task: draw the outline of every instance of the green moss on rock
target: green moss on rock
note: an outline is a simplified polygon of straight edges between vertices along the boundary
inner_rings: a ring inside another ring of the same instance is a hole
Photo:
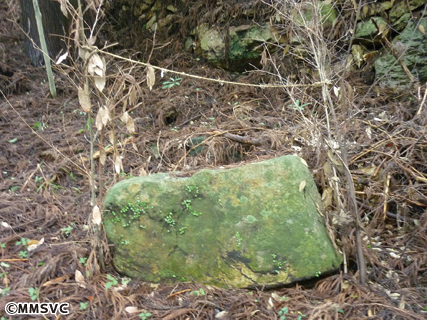
[[[104,218],[105,228],[109,242],[114,243],[114,262],[118,271],[126,275],[152,282],[171,282],[193,279],[204,284],[235,287],[274,286],[312,277],[318,273],[334,270],[342,263],[329,238],[318,210],[323,210],[316,186],[308,169],[297,156],[285,156],[228,170],[203,170],[190,177],[181,177],[176,174],[159,174],[125,180],[112,187],[106,196]],[[306,187],[301,190],[300,185],[304,179]],[[123,244],[123,239],[127,240],[128,244]]]

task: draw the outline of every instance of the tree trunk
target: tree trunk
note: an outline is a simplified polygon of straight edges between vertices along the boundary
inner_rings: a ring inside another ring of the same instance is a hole
[[[43,27],[47,44],[49,57],[54,60],[61,51],[66,49],[66,45],[64,36],[69,34],[69,20],[61,13],[59,2],[52,0],[38,0],[40,9],[42,15]],[[29,57],[33,65],[38,66],[44,65],[43,55],[41,51],[40,43],[34,11],[33,4],[31,0],[20,0],[21,7],[22,21],[23,28],[28,36],[24,44],[24,48],[25,52]],[[70,1],[74,3],[78,1]]]

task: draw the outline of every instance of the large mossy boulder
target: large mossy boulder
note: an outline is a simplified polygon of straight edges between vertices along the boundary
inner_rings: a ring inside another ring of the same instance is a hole
[[[322,273],[336,270],[341,265],[341,260],[327,234],[322,215],[322,203],[310,171],[298,156],[284,156],[273,159],[225,170],[202,170],[189,177],[184,174],[166,173],[128,179],[118,183],[109,190],[105,200],[104,223],[108,241],[113,244],[115,266],[120,273],[149,282],[170,282],[194,280],[200,283],[228,287],[253,287],[260,286],[273,287],[315,277]]]

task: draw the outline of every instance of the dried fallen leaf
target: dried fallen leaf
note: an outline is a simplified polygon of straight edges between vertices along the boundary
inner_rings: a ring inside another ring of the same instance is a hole
[[[83,288],[86,288],[86,286],[83,274],[78,270],[76,270],[75,273],[75,279],[79,286]]]
[[[400,310],[404,310],[405,308],[405,304],[406,306],[404,298],[402,298],[399,304],[399,308]]]
[[[342,289],[344,290],[348,288],[349,288],[350,284],[348,280],[344,280],[341,284]]]
[[[108,137],[111,144],[114,144],[115,140],[115,136],[113,132],[111,130],[108,134]]]
[[[131,306],[127,307],[125,309],[126,312],[131,313],[135,313],[139,312],[137,307]]]
[[[126,125],[128,132],[132,134],[135,133],[135,128],[134,121],[130,116],[128,120],[126,123]]]
[[[136,90],[135,86],[131,86],[131,88],[129,90],[129,103],[130,105],[134,105],[136,101]]]
[[[105,87],[106,82],[106,78],[103,76],[101,77],[94,77],[94,79],[95,85],[100,92],[102,92]]]
[[[339,98],[340,88],[336,86],[334,86],[333,89],[334,93],[337,98]]]
[[[91,105],[90,98],[89,94],[83,89],[82,88],[78,88],[78,96],[79,102],[83,110],[87,113],[89,113],[91,109]]]
[[[55,63],[58,65],[59,64],[63,62],[68,56],[68,52],[66,52],[60,56],[59,57]]]
[[[301,162],[306,166],[308,167],[308,165],[306,161],[302,158],[300,158]]]
[[[13,228],[6,222],[1,222],[1,226],[5,228]]]
[[[226,311],[222,311],[218,313],[215,316],[216,319],[223,319],[228,318],[228,312]]]
[[[267,57],[266,49],[265,51],[264,49],[261,55],[261,65],[264,67],[266,67],[268,62]]]
[[[123,166],[122,161],[120,156],[116,156],[114,160],[115,169],[116,173],[120,174],[123,170]]]
[[[306,181],[304,180],[302,180],[299,186],[299,190],[300,192],[304,190],[306,185]]]
[[[271,297],[270,297],[268,301],[267,309],[270,310],[274,308],[274,303]]]
[[[143,167],[141,167],[138,172],[139,174],[139,176],[147,176],[147,173]]]
[[[274,292],[271,294],[271,297],[277,302],[282,302],[284,301],[281,296]]]
[[[111,119],[110,117],[110,113],[108,108],[106,107],[108,106],[103,106],[104,112],[102,118],[102,122],[105,127]]]
[[[122,114],[121,119],[125,124],[128,120],[129,116],[129,115],[127,111],[126,111]]]
[[[103,110],[101,107],[98,111],[98,112],[95,119],[95,125],[98,131],[101,131],[103,128],[104,127],[102,123],[102,116]]]
[[[31,251],[33,251],[34,250],[44,243],[44,238],[43,238],[39,240],[32,240],[28,241],[28,249],[26,250]]]
[[[100,210],[98,206],[96,204],[93,208],[92,215],[92,222],[97,225],[100,225],[101,221],[102,223],[102,218]]]
[[[154,68],[152,66],[148,66],[147,69],[147,84],[151,92],[153,85],[154,87],[155,81],[155,75]]]
[[[367,134],[369,139],[371,139],[372,135],[372,131],[370,127],[367,127],[365,130]]]
[[[290,48],[290,46],[288,45],[284,48],[283,53],[283,57],[285,57]]]
[[[399,259],[401,258],[401,256],[393,252],[389,252],[389,254],[392,258]]]
[[[68,17],[67,4],[67,0],[60,0],[60,9],[62,13],[65,17]]]
[[[333,189],[329,187],[326,187],[323,191],[321,201],[322,199],[323,204],[325,208],[329,208],[332,206],[333,200]]]
[[[100,108],[96,117],[95,125],[99,131],[106,126],[111,119],[110,116],[109,110],[106,106],[102,106],[104,107]]]
[[[85,60],[86,54],[86,50],[85,50],[80,47],[78,47],[78,56],[83,60]]]
[[[138,152],[138,149],[135,143],[133,142],[132,141],[132,146],[135,151]]]
[[[96,54],[92,54],[89,60],[88,65],[88,72],[92,75],[96,75],[94,74],[103,75],[98,73],[100,68],[101,71],[104,67],[104,65],[103,61],[99,55],[95,53]]]
[[[94,35],[92,36],[88,39],[87,38],[87,43],[89,46],[93,46],[95,44],[96,40],[96,36]]]
[[[63,276],[53,279],[54,280],[50,280],[42,284],[42,287],[47,287],[51,285],[56,284],[60,282],[64,281],[68,279],[68,275],[64,276]]]
[[[106,161],[106,153],[104,148],[102,148],[100,149],[99,160],[102,165],[105,165]]]
[[[393,292],[395,293],[390,293],[388,294],[391,299],[397,300],[401,295],[399,293]]]
[[[94,77],[94,79],[95,85],[100,92],[102,92],[105,86],[106,80],[105,76],[106,74],[106,67],[105,60],[101,58],[98,54],[94,53],[90,58],[88,64],[88,73]]]

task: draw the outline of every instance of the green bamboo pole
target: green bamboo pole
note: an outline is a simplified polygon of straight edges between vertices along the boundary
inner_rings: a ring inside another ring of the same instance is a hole
[[[48,55],[48,51],[44,33],[42,19],[42,15],[39,7],[38,0],[33,0],[33,4],[37,26],[41,47],[43,54],[45,64],[48,78],[50,92],[53,98],[57,97],[56,89],[53,77],[50,58]]]

